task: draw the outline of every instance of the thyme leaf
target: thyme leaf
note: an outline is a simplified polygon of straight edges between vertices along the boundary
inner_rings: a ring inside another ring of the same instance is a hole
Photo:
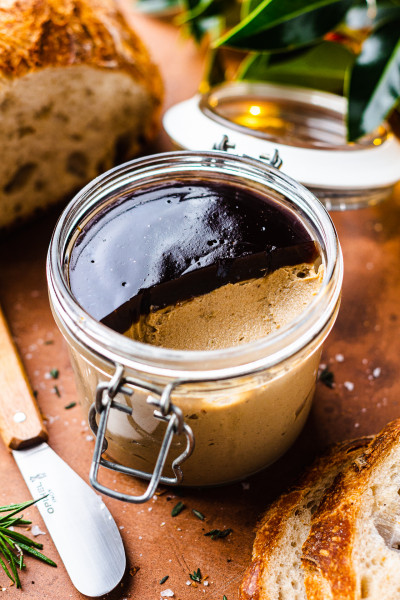
[[[63,407],[65,408],[63,409],[67,409],[67,410],[72,408],[76,406],[77,403],[75,402],[71,402]]]
[[[230,528],[224,530],[214,529],[204,534],[205,536],[209,536],[213,540],[214,540],[227,537],[233,530]]]
[[[201,583],[202,579],[200,568],[197,569],[197,570],[192,573],[189,574],[190,579],[198,583]]]
[[[171,512],[171,516],[174,517],[175,517],[180,514],[185,507],[184,503],[181,501],[174,506]]]
[[[332,389],[333,389],[334,385],[334,372],[330,371],[326,366],[321,372],[319,376],[319,381],[328,387]]]
[[[195,509],[192,509],[193,514],[199,519],[203,521],[205,520],[205,516],[199,511]]]

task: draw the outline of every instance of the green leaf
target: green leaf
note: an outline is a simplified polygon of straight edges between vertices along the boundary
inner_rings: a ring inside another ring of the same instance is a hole
[[[351,73],[348,85],[348,141],[353,141],[370,132],[380,125],[399,101],[400,93],[400,19],[382,24],[364,42],[361,52],[357,58]]]
[[[22,542],[28,545],[41,549],[43,548],[43,545],[25,536],[24,535],[12,530],[8,530],[4,527],[0,527],[0,531],[3,535],[7,535],[9,537],[6,539],[10,538],[15,541],[19,544],[19,542]]]
[[[22,543],[21,543],[19,544],[18,544],[20,548],[29,554],[35,557],[51,566],[56,567],[57,567],[57,564],[49,558],[44,555],[36,550],[36,549],[26,545]]]
[[[8,560],[11,570],[17,588],[21,588],[21,585],[17,569],[15,556],[11,551],[6,545],[2,536],[0,536],[0,547],[1,551],[6,559]],[[5,538],[8,544],[10,541]],[[12,546],[13,548],[13,543]]]
[[[224,10],[223,2],[220,0],[199,0],[196,5],[189,6],[187,10],[178,21],[178,23],[183,23],[202,17],[220,15]]]
[[[263,0],[249,15],[230,31],[216,42],[217,46],[226,45],[244,49],[271,51],[290,49],[309,44],[321,38],[341,21],[354,0]]]
[[[42,498],[39,499],[27,501],[23,503],[9,505],[0,507],[0,512],[4,512],[11,511],[8,515],[3,516],[0,520],[0,522],[3,520],[7,520],[15,514],[41,500]]]
[[[13,583],[15,583],[15,581],[11,574],[10,573],[6,565],[0,556],[0,565],[3,569],[8,577],[10,578]]]
[[[243,62],[238,73],[238,79],[275,82],[319,89],[335,93],[343,93],[343,86],[346,73],[354,61],[354,55],[343,45],[333,42],[324,41],[313,47],[279,54],[261,53],[252,55]]]
[[[209,88],[217,85],[225,81],[225,65],[221,53],[220,49],[211,49],[207,54],[206,60],[205,71],[204,75],[203,80],[201,91],[205,92],[209,90]]]
[[[238,15],[239,7],[235,1],[229,0],[182,0],[185,10],[183,14],[176,19],[176,23],[186,25],[190,33],[194,38],[199,44],[205,36],[212,42],[218,38],[231,22],[236,23],[238,19]]]

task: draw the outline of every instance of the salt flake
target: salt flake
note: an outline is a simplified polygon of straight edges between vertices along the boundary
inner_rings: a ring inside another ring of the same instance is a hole
[[[353,391],[354,389],[354,383],[349,381],[345,381],[343,385],[349,391]]]
[[[174,597],[174,592],[170,589],[166,589],[160,593],[160,595],[162,598],[167,597]]]
[[[44,535],[46,534],[46,532],[41,530],[39,526],[37,525],[33,525],[31,529],[31,532],[33,536]]]

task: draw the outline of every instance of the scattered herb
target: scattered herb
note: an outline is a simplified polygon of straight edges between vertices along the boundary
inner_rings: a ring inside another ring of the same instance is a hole
[[[227,537],[233,530],[230,528],[224,530],[214,529],[204,534],[205,536],[209,536],[213,540]]]
[[[66,409],[67,409],[67,410],[72,408],[76,406],[77,403],[76,402],[72,402],[63,407]]]
[[[54,343],[54,341],[52,340],[47,340],[43,343],[46,345],[53,345]]]
[[[174,506],[171,512],[171,516],[174,517],[180,514],[185,507],[184,503],[180,501]]]
[[[57,396],[57,397],[61,397],[61,394],[57,385],[56,384],[53,388],[54,392]]]
[[[50,372],[51,377],[54,379],[58,379],[59,375],[59,370],[57,369],[51,369]]]
[[[37,390],[33,390],[33,394],[34,398],[38,399],[37,398],[38,396],[38,392]]]
[[[167,575],[165,576],[161,579],[159,583],[162,584],[163,584],[168,580],[169,576],[170,575]]]
[[[320,372],[319,379],[323,384],[332,389],[334,386],[334,373],[331,371],[326,367]]]
[[[201,583],[202,579],[200,568],[198,568],[197,571],[194,571],[193,574],[189,574],[190,579],[198,583]]]
[[[140,569],[140,567],[136,566],[132,567],[129,571],[129,573],[132,577],[135,576]]]
[[[203,521],[205,520],[205,516],[199,511],[195,509],[192,509],[193,514],[199,519]]]
[[[227,600],[227,598],[225,594],[223,597],[223,600]]]
[[[6,574],[16,586],[16,588],[22,588],[21,582],[19,577],[18,570],[25,568],[24,557],[24,553],[29,554],[52,566],[58,566],[54,562],[39,551],[43,546],[42,544],[30,539],[22,534],[14,530],[14,526],[21,526],[30,525],[31,521],[24,520],[21,516],[15,516],[24,509],[36,503],[38,500],[27,501],[27,502],[0,507],[0,512],[4,512],[8,513],[0,518],[0,565]]]

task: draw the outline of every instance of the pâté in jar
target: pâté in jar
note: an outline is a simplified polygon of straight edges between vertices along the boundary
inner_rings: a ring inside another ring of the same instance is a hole
[[[63,212],[52,237],[47,264],[50,299],[55,320],[68,343],[80,400],[97,437],[91,473],[92,485],[104,493],[133,503],[150,499],[158,484],[215,485],[242,479],[273,462],[289,448],[304,425],[313,398],[322,343],[332,327],[339,307],[342,277],[342,257],[336,233],[327,211],[311,192],[267,162],[220,151],[195,152],[183,151],[156,155],[132,161],[105,173],[83,189]],[[143,495],[127,495],[104,487],[97,477],[101,466],[151,480]]]

